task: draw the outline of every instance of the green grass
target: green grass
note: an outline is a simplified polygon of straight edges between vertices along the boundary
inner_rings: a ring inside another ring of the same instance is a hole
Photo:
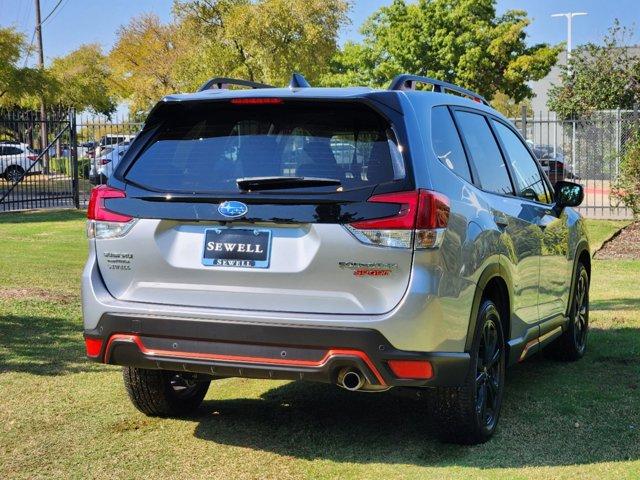
[[[610,239],[612,236],[622,228],[629,224],[631,222],[624,220],[597,220],[587,219],[586,221],[588,230],[591,252],[594,253],[602,247],[603,243]]]
[[[640,304],[639,297],[640,261],[594,261],[592,289],[592,328],[588,355],[581,362],[564,364],[538,356],[510,370],[503,413],[497,435],[486,445],[471,447],[444,446],[434,439],[422,404],[390,394],[351,394],[327,385],[235,379],[215,381],[198,415],[183,420],[146,418],[131,406],[122,386],[119,368],[88,363],[84,358],[81,330],[81,311],[78,295],[79,279],[86,252],[83,214],[75,212],[0,215],[0,225],[3,253],[0,257],[0,478],[272,478],[276,479],[325,478],[494,478],[509,479],[640,478]],[[604,238],[611,232],[610,224],[588,222],[593,237]]]

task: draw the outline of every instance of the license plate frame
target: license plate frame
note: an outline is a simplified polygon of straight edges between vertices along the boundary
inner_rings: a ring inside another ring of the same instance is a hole
[[[271,230],[263,229],[239,228],[207,228],[204,232],[204,244],[201,257],[203,266],[230,268],[267,269],[270,265],[272,234]]]

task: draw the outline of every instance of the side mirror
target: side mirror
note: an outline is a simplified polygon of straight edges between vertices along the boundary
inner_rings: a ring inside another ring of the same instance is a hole
[[[584,198],[584,188],[579,184],[566,181],[558,181],[555,185],[555,198],[556,206],[559,210],[565,207],[575,207],[580,205]]]

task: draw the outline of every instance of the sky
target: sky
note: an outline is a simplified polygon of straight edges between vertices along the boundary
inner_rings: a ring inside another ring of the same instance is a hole
[[[107,52],[114,42],[118,28],[129,21],[131,17],[148,12],[153,12],[166,21],[170,20],[173,0],[41,0],[42,19],[49,14],[57,3],[61,2],[57,9],[43,25],[43,38],[46,64],[54,57],[68,53],[84,43],[100,43]],[[574,18],[573,37],[574,46],[591,41],[599,42],[615,18],[619,18],[623,24],[631,26],[634,22],[640,21],[640,0],[498,0],[498,13],[513,9],[526,10],[533,21],[527,31],[529,43],[558,43],[566,40],[566,20],[562,18],[550,18],[551,13],[574,11],[588,12],[588,16]],[[27,35],[27,41],[31,40],[35,20],[33,0],[0,0],[0,26],[14,26]],[[392,0],[355,0],[350,14],[351,24],[340,32],[340,43],[350,40],[357,41],[360,37],[358,30],[365,19],[381,6],[389,4]],[[640,43],[640,25],[636,25],[636,30],[633,42]]]

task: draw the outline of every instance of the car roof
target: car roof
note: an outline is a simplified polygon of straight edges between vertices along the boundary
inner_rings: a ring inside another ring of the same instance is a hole
[[[282,98],[286,99],[297,98],[345,98],[361,96],[365,94],[375,91],[368,87],[343,87],[339,88],[329,87],[309,87],[307,88],[270,88],[248,89],[212,89],[190,93],[174,94],[168,95],[161,100],[166,102],[173,101],[206,100],[242,98]]]
[[[270,98],[320,100],[334,99],[338,100],[364,98],[374,98],[378,95],[395,95],[399,97],[405,97],[410,103],[419,103],[423,106],[450,105],[477,109],[497,116],[507,120],[504,116],[489,106],[458,95],[430,91],[373,89],[369,87],[304,87],[302,88],[267,88],[245,89],[212,89],[189,93],[171,94],[164,97],[157,106],[165,103],[201,101],[230,100],[240,98]]]

